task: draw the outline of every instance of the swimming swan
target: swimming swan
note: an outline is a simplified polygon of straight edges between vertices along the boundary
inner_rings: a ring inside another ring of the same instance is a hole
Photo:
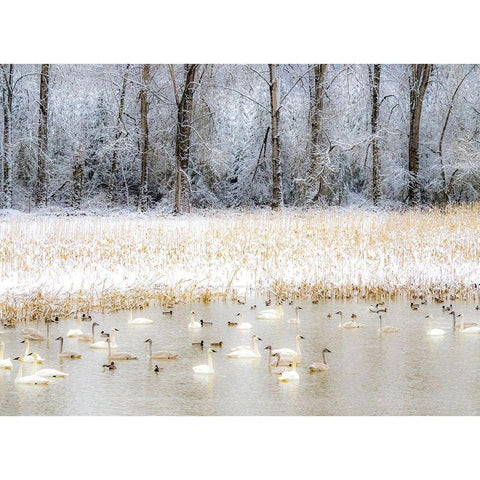
[[[82,358],[82,355],[76,352],[72,351],[63,351],[63,346],[64,340],[62,336],[55,338],[55,340],[60,340],[60,351],[58,356],[61,358],[75,359],[79,359]]]
[[[0,342],[0,369],[11,369],[13,365],[10,359],[11,358],[4,359],[4,355],[5,347],[4,341]]]
[[[383,316],[379,315],[379,321],[380,325],[378,331],[380,333],[397,333],[401,330],[399,328],[391,326],[382,326],[382,317]]]
[[[94,342],[95,340],[95,327],[100,325],[97,322],[93,322],[92,325],[91,330],[91,334],[84,334],[77,336],[77,340],[80,341],[87,341]]]
[[[175,359],[179,356],[178,355],[171,352],[165,351],[159,351],[152,353],[152,339],[148,339],[144,341],[149,344],[149,358],[152,359],[159,359],[166,360]]]
[[[258,341],[261,339],[255,335],[253,337],[253,347],[242,348],[231,351],[226,355],[229,358],[239,358],[243,359],[248,358],[260,358],[261,356],[258,349]]]
[[[194,366],[192,369],[193,369],[194,373],[203,374],[214,374],[212,354],[215,350],[211,348],[209,348],[207,352],[208,365],[204,365],[206,364]]]
[[[425,318],[429,319],[429,329],[427,333],[427,335],[432,336],[442,336],[446,334],[445,330],[437,328],[433,329],[432,328],[432,319],[433,319],[432,315],[428,314]]]
[[[16,378],[15,383],[23,384],[38,385],[48,385],[50,382],[50,380],[40,376],[33,374],[34,375],[23,376],[23,365],[24,359],[21,357],[17,357],[13,359],[20,361],[20,367]]]
[[[331,352],[328,348],[324,348],[322,351],[322,356],[323,362],[315,362],[309,365],[309,368],[310,372],[323,371],[329,370],[329,366],[326,359],[326,353],[331,353]]]
[[[464,331],[467,329],[471,327],[476,327],[480,326],[476,323],[470,322],[464,322],[463,319],[463,313],[458,314],[458,317],[461,318],[461,323],[459,324],[456,323],[456,315],[455,311],[451,311],[449,312],[453,317],[453,326],[454,330],[457,329],[461,329],[459,330]],[[477,333],[472,331],[473,332],[465,332],[468,333]]]
[[[365,326],[364,324],[355,322],[356,321],[351,321],[343,323],[343,313],[342,311],[339,311],[334,313],[340,315],[340,319],[339,328],[349,329],[360,328]]]
[[[291,362],[294,358],[298,362],[299,357],[301,357],[300,342],[301,339],[304,339],[304,337],[300,335],[296,335],[296,351],[289,348],[281,348],[272,350],[272,355],[278,353],[280,356],[280,364],[286,361]]]
[[[299,310],[300,310],[303,308],[299,306],[296,306],[295,309],[296,316],[295,317],[288,320],[287,323],[294,324],[300,324],[299,314]]]
[[[115,331],[119,331],[116,327],[112,327],[110,331],[110,334],[106,334],[109,336],[107,337],[111,339],[110,348],[113,349],[118,348],[118,346],[115,340]],[[89,348],[100,349],[108,349],[109,345],[106,340],[102,340],[94,343],[89,346]]]
[[[67,377],[70,374],[54,369],[52,369],[48,368],[37,371],[37,369],[38,361],[37,363],[38,354],[34,353],[29,354],[34,357],[34,374],[35,374],[42,377],[63,378]]]
[[[461,313],[457,316],[461,318],[461,322],[459,331],[462,333],[473,334],[479,334],[480,332],[480,327],[475,324],[473,325],[470,323],[464,323],[463,318],[463,313]],[[464,325],[472,325],[470,326],[464,327],[466,326]],[[453,313],[455,312],[450,312]]]
[[[283,306],[284,305],[280,304],[274,309],[266,309],[259,312],[256,316],[257,319],[262,320],[279,320],[283,318],[284,314],[283,310]]]
[[[130,310],[130,317],[128,321],[128,324],[131,325],[144,325],[153,324],[154,322],[153,320],[146,318],[142,317],[132,318],[132,313]]]
[[[29,355],[30,351],[30,341],[27,339],[24,340],[19,343],[24,343],[26,344],[26,348],[23,357],[19,357],[20,361],[24,363],[31,363],[35,362],[33,357]],[[37,355],[37,363],[42,364],[44,359],[38,354]]]
[[[193,311],[191,311],[191,317],[188,326],[189,329],[195,329],[200,328],[202,327],[200,322],[196,320],[195,319],[195,312]]]
[[[108,360],[137,360],[138,358],[139,357],[133,355],[133,354],[122,352],[118,352],[112,353],[110,346],[110,338],[107,338],[106,343],[107,341],[108,347]]]
[[[76,315],[77,327],[76,329],[72,329],[67,332],[67,337],[72,338],[70,337],[75,337],[83,335],[83,333],[81,329],[81,317],[79,312],[77,311]]]
[[[251,329],[252,327],[251,323],[247,322],[243,322],[242,318],[243,316],[241,312],[236,315],[240,317],[239,320],[238,324],[236,328],[242,330]]]
[[[294,358],[292,364],[291,370],[285,371],[281,373],[279,377],[278,377],[280,382],[287,382],[292,381],[299,380],[299,376],[297,372],[296,371],[297,362],[296,358]]]

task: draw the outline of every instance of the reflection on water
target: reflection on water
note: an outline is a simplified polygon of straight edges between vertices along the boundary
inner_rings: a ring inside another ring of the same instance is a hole
[[[188,330],[190,305],[176,305],[173,315],[162,315],[161,308],[151,307],[140,314],[155,320],[153,325],[127,326],[129,312],[92,316],[100,325],[97,332],[116,326],[118,350],[138,354],[138,361],[117,361],[117,370],[102,369],[107,360],[107,351],[88,349],[88,343],[65,338],[65,349],[79,351],[84,357],[80,360],[58,360],[59,345],[53,339],[76,326],[75,320],[68,320],[51,325],[50,342],[33,342],[31,348],[45,358],[42,368],[56,368],[71,374],[67,379],[53,379],[51,384],[44,387],[14,384],[19,362],[11,372],[0,369],[0,415],[478,415],[480,411],[480,389],[476,387],[480,361],[479,355],[480,335],[468,335],[452,331],[452,317],[436,305],[422,306],[419,311],[412,311],[406,301],[387,304],[388,314],[383,314],[384,324],[400,327],[399,334],[378,334],[378,315],[368,312],[368,303],[347,302],[316,304],[301,302],[300,326],[285,321],[295,315],[294,306],[285,306],[284,321],[258,320],[248,304],[262,304],[258,298],[242,306],[224,302],[193,306],[199,318],[212,321],[214,325],[195,330]],[[295,348],[296,333],[305,337],[301,345],[303,357],[297,368],[300,378],[299,382],[279,383],[277,376],[268,372],[266,346]],[[264,340],[259,343],[262,359],[229,359],[224,356],[231,347],[249,344],[253,332]],[[213,357],[215,375],[194,374],[192,366],[207,363],[207,349],[190,345],[201,340],[208,344],[223,341],[223,348],[217,347]],[[21,328],[5,330],[2,338],[6,345],[5,356],[13,358],[23,354],[20,333]],[[357,320],[366,324],[364,328],[351,330],[338,329],[338,317],[326,315],[340,309],[344,312],[344,322],[353,313],[357,313]],[[149,360],[147,338],[152,338],[155,350],[168,350],[180,354],[176,361]],[[331,351],[328,357],[330,371],[309,374],[308,363],[322,361],[321,352],[327,346]],[[466,321],[480,320],[480,315],[471,304],[457,301],[456,312],[464,312]],[[434,327],[446,329],[447,335],[440,337],[427,337],[428,323],[424,316],[429,312],[434,316]],[[244,320],[253,324],[252,330],[242,331],[227,325],[240,310]],[[89,334],[92,323],[82,322],[82,331]],[[24,364],[24,375],[30,373],[32,367]],[[157,375],[154,371],[155,364],[161,369]]]

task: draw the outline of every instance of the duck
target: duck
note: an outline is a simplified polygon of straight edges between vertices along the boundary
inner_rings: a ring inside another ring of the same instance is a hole
[[[33,356],[34,360],[34,374],[35,374],[42,377],[53,378],[64,378],[70,375],[69,374],[55,369],[47,368],[42,369],[38,371],[37,372],[38,358],[38,354],[37,354],[33,352],[29,354],[29,355]]]
[[[18,357],[22,359],[23,360],[19,360],[25,363],[33,363],[35,358],[29,355],[30,351],[30,341],[27,339],[24,340],[19,343],[25,343],[26,345],[25,351],[22,357]],[[41,364],[44,360],[38,353],[37,356],[37,363]]]
[[[86,322],[92,321],[92,319],[91,315],[88,315],[88,316],[84,313],[83,312],[81,320],[84,321],[88,321]]]
[[[429,321],[429,330],[427,331],[427,335],[432,336],[442,336],[446,334],[445,330],[437,328],[433,329],[432,326],[432,322],[433,318],[432,315],[429,314],[425,316]]]
[[[238,324],[237,322],[232,322],[228,321],[227,324],[229,326],[235,327],[239,325]]]
[[[67,337],[71,338],[72,337],[76,337],[84,334],[82,330],[81,329],[81,317],[79,312],[77,312],[76,315],[77,327],[76,329],[72,329],[67,332]]]
[[[212,354],[216,352],[217,351],[210,347],[207,352],[207,364],[198,365],[193,367],[192,368],[194,372],[194,373],[201,374],[214,374],[215,372],[214,373]]]
[[[300,340],[302,340],[305,338],[301,335],[296,335],[295,339],[296,341],[296,350],[288,348],[280,348],[272,350],[272,356],[277,352],[280,356],[280,363],[285,362],[291,362],[295,358],[298,364],[298,360],[301,356],[300,344]]]
[[[420,305],[421,304],[411,302],[410,304],[410,308],[415,311],[419,309]]]
[[[165,315],[171,315],[173,314],[173,310],[169,310],[167,311],[162,311],[162,314]]]
[[[148,339],[144,341],[149,344],[149,358],[151,359],[168,360],[177,359],[179,355],[168,351],[159,351],[152,353],[152,348],[153,343],[151,338]],[[202,348],[203,346],[203,340],[202,343]]]
[[[252,337],[253,343],[253,347],[239,348],[232,350],[226,354],[226,357],[231,358],[243,359],[250,358],[260,358],[261,356],[258,349],[258,341],[261,341],[261,339],[255,335]]]
[[[378,331],[380,333],[397,333],[401,330],[399,328],[391,326],[382,326],[382,317],[383,316],[379,315],[379,321],[380,325]]]
[[[213,324],[213,322],[209,321],[204,321],[202,318],[200,321],[201,327],[208,326],[214,325]]]
[[[9,370],[11,369],[13,365],[10,358],[4,359],[5,344],[2,340],[0,343],[0,369],[5,369]]]
[[[297,360],[295,356],[292,361],[292,365],[291,370],[283,371],[278,378],[280,382],[286,382],[299,380],[299,374],[296,372]]]
[[[89,348],[100,349],[106,349],[110,348],[113,349],[118,348],[118,346],[115,340],[115,331],[119,331],[116,327],[112,327],[109,334],[105,334],[107,335],[107,340],[99,341],[96,342],[90,345]],[[111,339],[110,343],[106,343],[108,339]]]
[[[259,320],[279,320],[283,318],[284,314],[283,310],[283,306],[284,305],[280,304],[274,309],[266,309],[259,312],[255,317]]]
[[[252,305],[251,304],[250,309],[253,310],[257,308],[256,304]]]
[[[243,316],[241,312],[236,315],[240,317],[236,328],[242,330],[252,329],[252,324],[248,322],[243,322],[242,318]]]
[[[203,349],[204,343],[204,341],[202,340],[199,342],[194,342],[190,345],[194,346],[198,346]]]
[[[80,341],[85,341],[94,342],[95,340],[95,327],[100,325],[96,322],[94,322],[92,323],[91,334],[84,334],[77,336],[77,340]]]
[[[113,361],[111,361],[110,364],[105,364],[101,366],[105,369],[112,370],[118,369],[117,368],[117,367]]]
[[[51,382],[47,378],[34,374],[26,376],[23,376],[23,367],[24,359],[21,357],[17,357],[12,360],[16,360],[20,362],[20,366],[19,370],[15,379],[15,383],[19,384],[40,385],[47,385]],[[34,361],[33,357],[31,361]]]
[[[133,355],[133,354],[122,352],[116,352],[112,353],[112,351],[110,347],[110,338],[106,338],[108,339],[106,341],[108,345],[108,360],[137,360],[138,358],[139,357]]]
[[[340,315],[340,319],[339,328],[349,329],[360,328],[364,327],[364,324],[355,322],[356,321],[351,321],[343,323],[343,313],[342,311],[338,311],[334,313]]]
[[[64,339],[61,335],[54,340],[60,341],[60,351],[58,356],[61,358],[74,359],[81,359],[82,355],[76,352],[72,351],[63,351],[63,347]]]
[[[148,318],[140,317],[133,318],[132,312],[130,310],[130,317],[128,321],[128,325],[147,325],[152,324],[155,322],[153,320]]]
[[[222,348],[223,344],[223,341],[218,341],[220,342],[214,342],[210,343],[210,346]]]
[[[298,306],[295,307],[295,312],[296,316],[288,320],[287,323],[292,324],[300,324],[299,314],[299,310],[302,310],[302,307]]]
[[[445,312],[451,312],[453,310],[453,306],[451,303],[449,306],[445,306],[445,305],[442,306],[442,310]]]
[[[196,320],[195,319],[195,312],[193,311],[191,311],[191,318],[189,323],[188,326],[189,329],[194,329],[201,328],[202,326],[200,322]]]
[[[161,370],[157,364],[156,364],[154,368],[154,373],[157,374],[162,370],[162,368]]]
[[[322,356],[323,362],[315,362],[309,365],[309,372],[325,371],[329,370],[329,366],[326,359],[326,353],[332,353],[328,348],[324,348],[322,351]]]

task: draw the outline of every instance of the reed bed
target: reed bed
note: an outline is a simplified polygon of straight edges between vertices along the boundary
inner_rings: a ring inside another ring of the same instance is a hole
[[[155,300],[166,306],[182,301],[208,301],[221,298],[243,301],[250,295],[272,292],[280,298],[310,298],[314,301],[331,298],[418,296],[425,295],[440,296],[476,297],[480,276],[480,206],[476,204],[439,211],[375,212],[357,209],[300,210],[240,212],[215,212],[176,217],[126,215],[105,217],[93,216],[66,217],[19,215],[0,216],[0,313],[5,323],[67,314],[77,309],[106,311],[127,308],[140,308]]]

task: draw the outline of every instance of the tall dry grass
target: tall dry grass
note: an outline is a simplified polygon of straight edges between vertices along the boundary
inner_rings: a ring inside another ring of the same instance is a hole
[[[27,215],[0,217],[0,312],[5,322],[68,314],[77,308],[110,310],[146,306],[153,298],[165,305],[180,301],[208,301],[214,298],[241,298],[253,291],[263,293],[270,290],[282,297],[310,297],[314,299],[337,297],[369,296],[378,297],[401,295],[458,295],[462,297],[476,295],[475,284],[480,282],[480,205],[450,208],[446,211],[371,212],[359,209],[273,212],[264,210],[251,213],[226,212],[178,217],[135,216],[113,217],[38,217]]]

